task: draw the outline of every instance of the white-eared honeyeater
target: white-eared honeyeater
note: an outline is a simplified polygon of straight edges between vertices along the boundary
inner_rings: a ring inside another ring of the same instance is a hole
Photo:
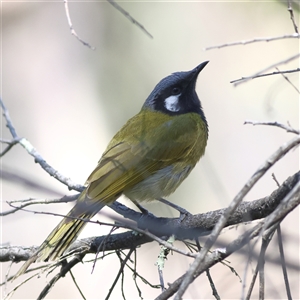
[[[55,228],[41,245],[37,251],[21,268],[17,275],[23,274],[32,262],[54,260],[61,256],[76,238],[86,223],[84,220],[89,220],[104,206],[113,202],[123,194],[134,202],[149,201],[170,195],[188,175],[205,152],[208,136],[208,125],[199,99],[196,93],[195,88],[198,75],[208,62],[203,62],[191,71],[174,73],[159,82],[146,100],[140,112],[129,120],[111,140],[94,170],[87,180],[85,189],[79,197],[75,205],[68,214]]]

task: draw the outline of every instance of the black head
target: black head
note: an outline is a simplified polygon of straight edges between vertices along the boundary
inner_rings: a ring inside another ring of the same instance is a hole
[[[196,93],[195,88],[198,75],[203,68],[207,65],[208,61],[202,63],[192,70],[184,72],[178,72],[174,73],[167,77],[163,79],[159,82],[146,100],[143,108],[147,108],[152,110],[159,111],[165,113],[169,115],[176,115],[188,113],[192,112],[200,114],[204,121],[206,122],[204,114],[201,105],[200,101]]]

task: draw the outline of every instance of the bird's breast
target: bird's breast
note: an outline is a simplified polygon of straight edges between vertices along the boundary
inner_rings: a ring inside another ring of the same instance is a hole
[[[194,166],[190,165],[182,166],[182,163],[176,163],[166,167],[149,176],[131,188],[124,191],[124,195],[130,199],[138,202],[143,201],[149,201],[168,196],[174,192],[182,182],[190,173]]]

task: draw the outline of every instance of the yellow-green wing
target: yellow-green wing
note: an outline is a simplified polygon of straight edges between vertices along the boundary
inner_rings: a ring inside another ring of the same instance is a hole
[[[197,114],[186,114],[181,116],[171,117],[161,113],[147,111],[147,113],[143,112],[130,119],[124,127],[117,133],[108,146],[97,166],[87,180],[87,197],[85,201],[89,199],[93,202],[98,200],[108,205],[121,195],[124,189],[128,189],[140,182],[148,176],[163,168],[181,160],[185,160],[189,163],[194,165],[200,158],[203,155],[206,144],[207,134],[206,128]]]

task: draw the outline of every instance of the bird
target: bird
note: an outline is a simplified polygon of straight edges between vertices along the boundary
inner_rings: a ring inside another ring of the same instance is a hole
[[[53,230],[37,250],[23,265],[17,273],[15,278],[24,273],[33,262],[48,261],[56,260],[62,256],[79,234],[89,220],[106,205],[110,205],[123,194],[137,205],[143,201],[150,201],[171,195],[190,173],[205,152],[208,138],[208,124],[200,101],[196,92],[196,82],[199,74],[209,61],[205,61],[190,71],[175,72],[164,78],[158,83],[145,101],[139,113],[129,119],[125,125],[115,134],[102,155],[96,167],[86,181],[86,188],[79,196],[74,207],[70,211]]]

